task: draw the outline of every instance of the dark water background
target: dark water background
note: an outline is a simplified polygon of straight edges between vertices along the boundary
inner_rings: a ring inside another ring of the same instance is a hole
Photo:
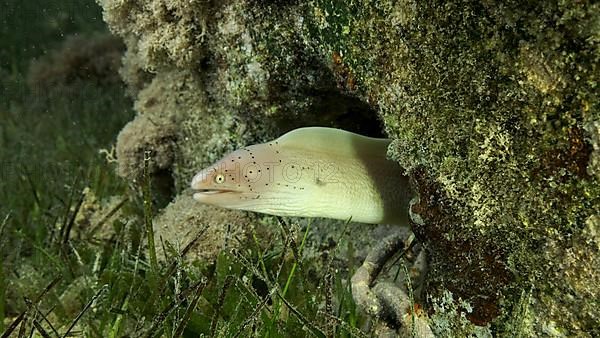
[[[0,212],[13,214],[12,220],[23,225],[29,224],[36,215],[44,212],[68,193],[64,188],[70,184],[69,190],[75,188],[72,183],[77,180],[88,184],[90,171],[103,163],[97,149],[110,147],[118,131],[131,115],[131,102],[125,97],[123,85],[118,78],[118,55],[100,55],[105,48],[118,52],[123,48],[118,40],[111,38],[103,21],[100,7],[93,0],[77,1],[27,1],[7,0],[2,2],[0,15]],[[101,67],[101,72],[89,70],[108,57],[115,59],[111,65]]]
[[[8,277],[34,285],[38,281],[23,279],[18,270],[26,262],[48,262],[39,249],[47,248],[57,241],[60,228],[59,224],[85,187],[97,188],[100,195],[118,191],[122,184],[115,176],[113,169],[98,149],[110,149],[119,130],[132,116],[131,103],[119,78],[117,72],[123,47],[121,42],[110,35],[102,19],[100,7],[92,0],[44,1],[5,0],[0,3],[0,260],[0,332],[4,331],[5,319],[14,316],[18,308],[22,307],[22,297],[15,293],[15,286],[7,281]]]

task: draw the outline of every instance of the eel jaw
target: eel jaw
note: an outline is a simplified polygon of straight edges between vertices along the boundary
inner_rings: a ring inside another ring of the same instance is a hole
[[[236,193],[237,191],[232,190],[228,189],[192,189],[193,193],[193,198],[199,201],[202,201],[204,197],[205,198],[211,196],[222,194]]]

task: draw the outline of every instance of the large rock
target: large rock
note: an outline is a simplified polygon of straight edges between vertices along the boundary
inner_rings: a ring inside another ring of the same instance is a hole
[[[110,28],[126,42],[128,49],[122,74],[136,98],[138,115],[118,144],[123,177],[135,178],[143,147],[131,140],[152,144],[155,151],[164,151],[161,170],[171,171],[178,192],[185,188],[193,173],[231,149],[275,136],[303,124],[335,126],[376,136],[386,134],[394,140],[388,154],[406,169],[420,198],[412,207],[414,233],[428,247],[431,261],[426,286],[432,327],[437,334],[475,330],[472,324],[489,326],[494,333],[569,335],[600,334],[600,254],[598,228],[600,211],[598,62],[600,58],[600,5],[584,1],[510,3],[490,1],[485,2],[343,1],[243,1],[131,0],[127,1],[99,0]],[[149,129],[142,118],[157,124]]]

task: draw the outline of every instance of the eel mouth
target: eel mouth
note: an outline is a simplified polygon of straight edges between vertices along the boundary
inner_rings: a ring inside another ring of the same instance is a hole
[[[233,193],[235,193],[238,191],[227,189],[192,189],[192,193],[194,198],[197,199],[201,199],[202,197],[206,197],[214,195]]]
[[[194,194],[198,193],[201,194],[208,194],[206,195],[225,193],[236,192],[236,191],[228,189],[192,189]]]

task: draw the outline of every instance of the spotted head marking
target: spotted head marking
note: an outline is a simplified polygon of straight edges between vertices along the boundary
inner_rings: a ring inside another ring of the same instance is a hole
[[[387,160],[386,153],[389,140],[370,138],[334,128],[309,127],[294,130],[270,142],[248,146],[230,153],[212,165],[198,172],[192,180],[191,187],[194,191],[193,198],[202,203],[233,209],[239,209],[283,216],[322,217],[341,219],[352,218],[357,221],[368,223],[397,222],[405,220],[408,206],[408,181],[397,163]]]

